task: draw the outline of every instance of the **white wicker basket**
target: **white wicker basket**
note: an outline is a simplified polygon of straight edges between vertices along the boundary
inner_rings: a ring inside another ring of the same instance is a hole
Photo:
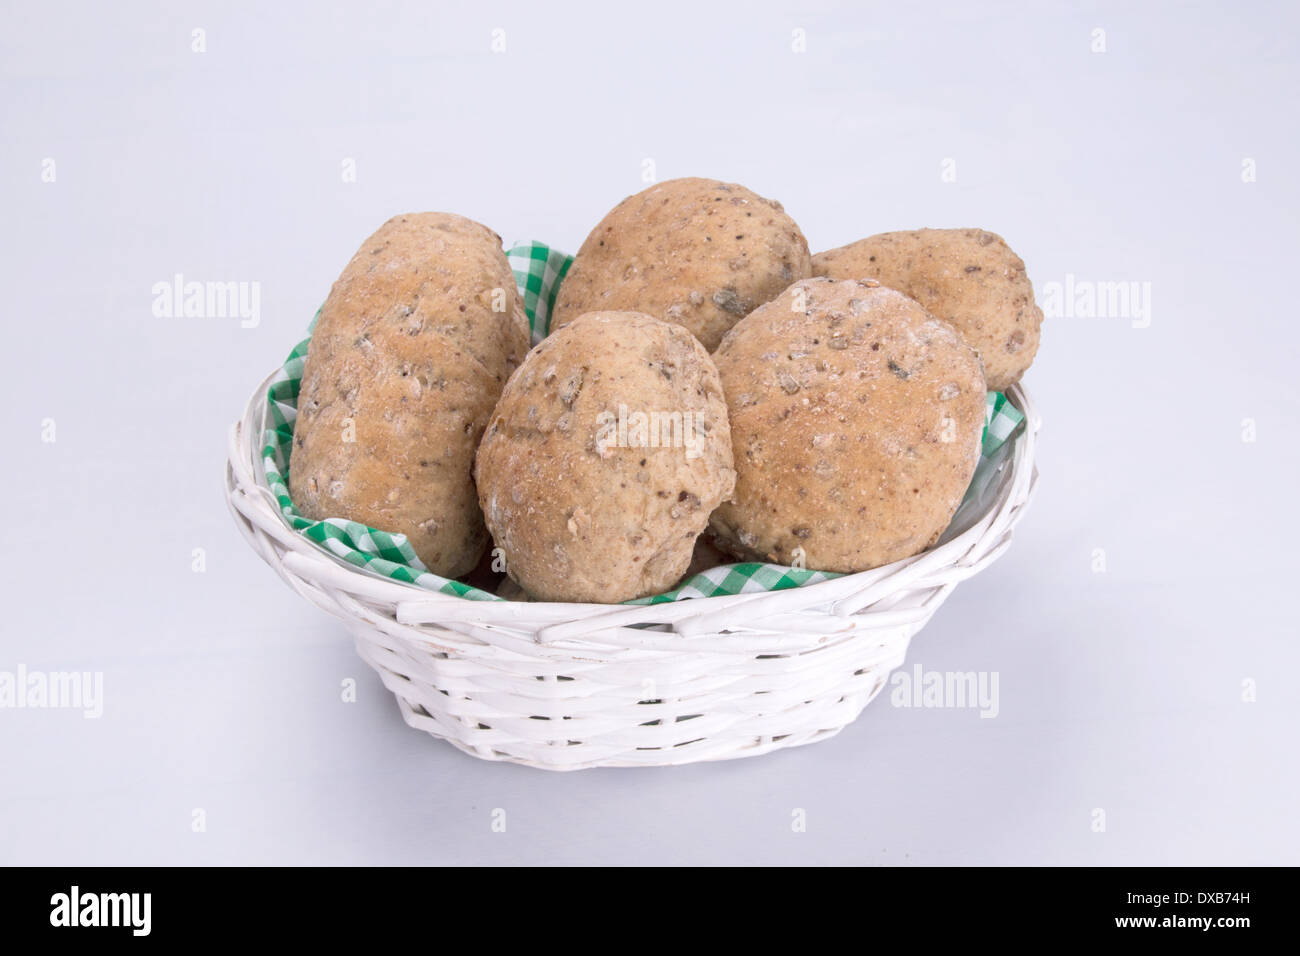
[[[637,606],[475,601],[437,593],[361,570],[329,554],[288,527],[265,480],[261,446],[269,377],[251,397],[244,418],[230,429],[226,491],[237,524],[252,546],[296,592],[347,623],[360,654],[396,696],[404,721],[475,756],[557,770],[607,766],[667,765],[750,756],[828,738],[855,719],[902,662],[910,640],[959,582],[981,570],[1004,552],[1035,487],[1034,449],[1040,419],[1021,386],[1009,390],[1008,399],[1026,415],[1026,424],[986,493],[987,508],[967,530],[923,554],[880,568],[794,589]]]

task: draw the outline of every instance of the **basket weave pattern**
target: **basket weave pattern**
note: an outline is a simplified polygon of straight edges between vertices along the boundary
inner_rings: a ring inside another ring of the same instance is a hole
[[[466,600],[375,575],[345,564],[289,528],[265,480],[260,447],[270,378],[251,397],[244,418],[231,428],[226,473],[227,495],[236,523],[255,551],[298,593],[348,624],[359,653],[395,695],[405,722],[476,756],[560,771],[590,767],[667,765],[749,756],[829,738],[857,717],[903,660],[909,642],[959,582],[983,569],[1005,551],[1035,488],[1034,448],[1040,420],[1020,385],[1006,393],[1027,419],[997,476],[988,509],[964,532],[925,553],[887,566],[798,588],[639,606]]]

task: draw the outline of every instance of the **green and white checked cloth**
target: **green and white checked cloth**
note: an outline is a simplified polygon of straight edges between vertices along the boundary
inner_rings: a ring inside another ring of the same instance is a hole
[[[533,345],[537,344],[548,335],[550,317],[560,285],[574,258],[539,242],[515,244],[507,253],[517,285],[524,299],[525,308],[530,324]]]
[[[423,566],[404,535],[382,531],[340,517],[311,521],[301,516],[289,495],[287,477],[302,370],[310,339],[306,338],[293,349],[269,387],[267,418],[262,440],[266,480],[291,528],[324,549],[358,568],[435,591],[474,600],[503,600],[490,592],[431,573]],[[838,574],[763,563],[740,563],[716,567],[695,575],[670,592],[625,603],[654,604],[694,598],[795,588],[832,578]],[[514,245],[507,253],[529,319],[534,345],[546,336],[558,288],[572,262],[572,257],[538,241]],[[1000,393],[989,392],[981,458],[967,500],[985,484],[1005,454],[997,454],[1021,426],[1024,416]]]

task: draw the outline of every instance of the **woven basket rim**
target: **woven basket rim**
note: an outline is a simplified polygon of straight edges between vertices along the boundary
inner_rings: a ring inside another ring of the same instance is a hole
[[[1026,420],[1002,466],[1009,473],[996,479],[1000,484],[987,509],[961,534],[920,554],[881,567],[795,588],[638,605],[476,600],[437,592],[350,564],[293,530],[266,482],[261,445],[269,386],[278,373],[272,372],[252,393],[242,419],[230,428],[226,471],[228,503],[250,542],[297,591],[302,589],[285,572],[356,598],[393,607],[391,619],[417,636],[420,626],[464,619],[480,627],[534,631],[535,643],[576,650],[597,645],[626,649],[631,645],[653,653],[664,637],[679,645],[683,635],[717,633],[721,616],[735,621],[740,629],[773,634],[802,630],[787,617],[813,611],[823,643],[833,632],[855,630],[851,618],[878,600],[914,585],[924,586],[927,577],[960,563],[967,550],[975,550],[999,519],[1007,525],[1000,533],[1005,539],[1031,493],[1035,478],[1034,447],[1041,420],[1027,390],[1019,384],[1006,391],[1007,399],[1024,413]],[[280,568],[262,543],[253,541],[241,518],[284,547]],[[973,573],[1000,553],[996,542],[969,565]],[[873,608],[873,613],[891,613],[902,622],[923,616],[918,608],[882,612]],[[665,634],[645,628],[669,627],[673,633]],[[795,639],[785,643],[804,647],[808,642]]]

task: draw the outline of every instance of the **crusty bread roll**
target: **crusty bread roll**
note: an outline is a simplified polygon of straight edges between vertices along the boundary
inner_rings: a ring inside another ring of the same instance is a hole
[[[872,278],[917,300],[929,313],[952,324],[982,357],[989,388],[1001,392],[1017,382],[1033,361],[1038,347],[1043,314],[1034,301],[1033,290],[1023,262],[999,235],[980,229],[925,229],[876,235],[848,245],[817,254],[813,259],[813,274],[838,279]]]
[[[712,352],[728,329],[751,310],[775,297],[795,280],[812,275],[807,240],[779,203],[762,197],[739,185],[698,178],[683,178],[657,184],[620,202],[594,229],[579,250],[559,290],[551,323],[553,331],[585,313],[598,310],[637,310],[687,328]]]
[[[437,574],[454,578],[474,569],[487,539],[471,475],[475,448],[505,381],[527,352],[530,333],[512,273],[496,233],[470,220],[447,213],[420,213],[393,217],[362,245],[333,287],[316,324],[303,370],[289,474],[290,495],[307,518],[344,517],[387,532],[405,534],[423,564]]]
[[[719,544],[742,558],[837,572],[862,571],[913,555],[936,542],[961,501],[978,460],[985,418],[986,388],[979,358],[950,325],[926,313],[916,302],[871,280],[835,281],[823,278],[801,281],[736,325],[714,355],[728,403],[737,477],[734,500],[717,508],[709,522]]]
[[[476,469],[479,499],[495,544],[504,550],[507,573],[531,596],[540,600],[612,603],[662,592],[681,579],[711,511],[731,493],[734,481],[730,433],[718,373],[704,348],[686,330],[640,313],[598,312],[575,319],[536,346],[506,385],[478,451]]]

